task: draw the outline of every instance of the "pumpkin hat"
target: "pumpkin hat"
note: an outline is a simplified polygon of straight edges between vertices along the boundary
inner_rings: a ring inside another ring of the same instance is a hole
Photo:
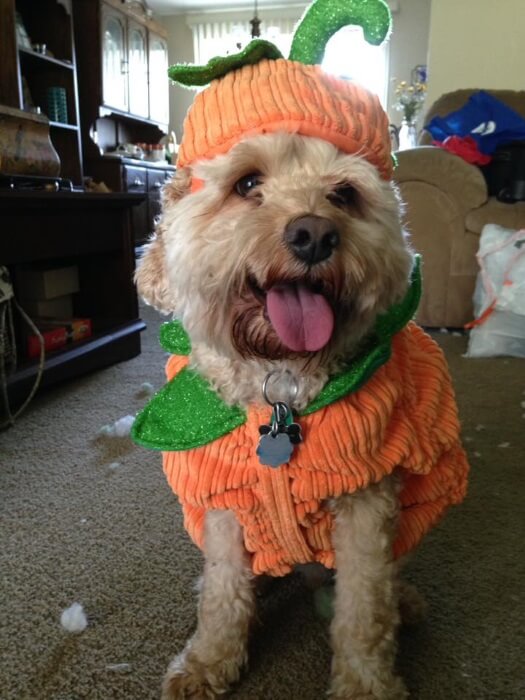
[[[345,25],[360,25],[369,44],[379,45],[390,33],[391,19],[388,7],[383,0],[316,0],[305,13],[295,32],[289,58],[285,59],[271,42],[255,39],[239,54],[212,59],[206,66],[176,65],[168,69],[172,81],[188,86],[209,86],[197,95],[185,119],[183,137],[179,149],[177,165],[181,167],[225,153],[243,137],[280,131],[322,138],[348,154],[357,153],[375,166],[385,180],[391,179],[393,167],[387,117],[376,95],[354,82],[340,79],[325,72],[319,65],[329,38]]]

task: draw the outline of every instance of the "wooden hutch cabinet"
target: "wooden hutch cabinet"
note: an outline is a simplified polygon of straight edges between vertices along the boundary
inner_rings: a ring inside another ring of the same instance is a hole
[[[136,244],[144,242],[153,230],[153,221],[159,210],[159,192],[164,180],[172,176],[174,168],[164,162],[151,162],[113,153],[118,145],[129,143],[157,143],[168,132],[169,110],[169,83],[167,75],[168,61],[166,34],[162,26],[151,19],[146,3],[120,0],[74,0],[74,28],[78,54],[79,94],[83,151],[86,175],[103,182],[114,191],[141,193],[145,195],[145,201],[133,210],[133,227]]]

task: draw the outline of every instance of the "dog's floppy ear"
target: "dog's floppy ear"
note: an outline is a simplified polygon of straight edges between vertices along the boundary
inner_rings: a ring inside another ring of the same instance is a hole
[[[152,239],[146,246],[135,273],[135,281],[139,293],[146,302],[162,313],[171,313],[175,311],[175,301],[169,288],[168,277],[166,273],[166,258],[163,223],[163,217],[161,217]],[[164,212],[174,205],[184,196],[189,193],[191,182],[191,172],[189,168],[184,168],[177,171],[172,179],[165,185],[162,195],[162,207]]]
[[[177,201],[190,192],[192,175],[190,167],[185,167],[177,170],[172,178],[167,182],[162,191],[162,204],[164,210],[175,204]]]

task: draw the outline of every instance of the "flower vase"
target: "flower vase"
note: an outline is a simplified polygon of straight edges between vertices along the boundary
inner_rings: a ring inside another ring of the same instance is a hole
[[[404,150],[414,148],[417,146],[417,131],[415,119],[407,120],[408,119],[403,119],[399,132],[399,150]]]

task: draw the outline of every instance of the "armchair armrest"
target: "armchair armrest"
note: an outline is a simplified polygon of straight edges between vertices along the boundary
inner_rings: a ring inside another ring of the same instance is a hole
[[[447,194],[454,202],[459,212],[464,215],[471,210],[480,206],[487,201],[488,195],[486,182],[480,170],[477,166],[468,163],[461,158],[441,148],[430,146],[422,146],[417,148],[396,152],[398,163],[393,176],[395,182],[400,185],[404,183],[418,181],[435,187]]]

